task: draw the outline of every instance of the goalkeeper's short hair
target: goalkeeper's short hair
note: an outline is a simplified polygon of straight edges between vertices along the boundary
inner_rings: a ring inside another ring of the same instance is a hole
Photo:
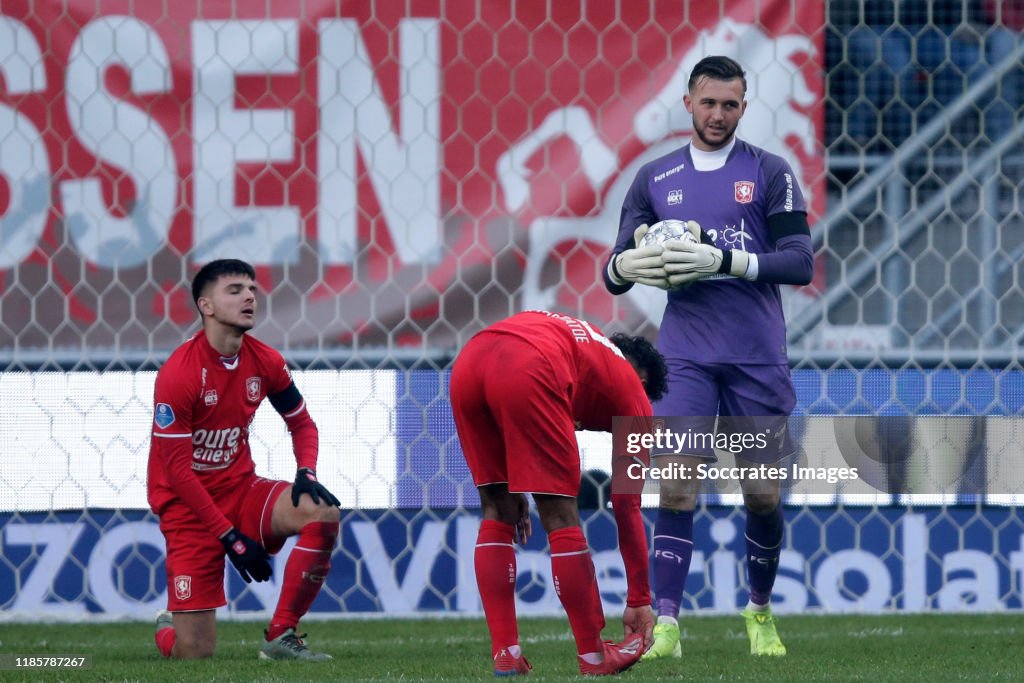
[[[657,401],[663,396],[667,389],[667,367],[661,354],[647,339],[641,336],[632,336],[622,333],[616,333],[609,338],[620,350],[624,356],[640,369],[644,370],[648,376],[645,385],[645,391],[650,401]]]

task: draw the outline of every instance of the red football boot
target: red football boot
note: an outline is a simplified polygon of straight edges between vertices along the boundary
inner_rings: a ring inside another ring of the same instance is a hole
[[[619,643],[614,643],[610,641],[604,641],[604,661],[598,664],[590,664],[580,659],[579,664],[581,674],[591,676],[614,675],[626,670],[638,661],[644,652],[644,638],[642,634],[632,634]]]
[[[508,650],[503,648],[499,652],[494,658],[494,677],[506,677],[524,675],[529,675],[532,666],[524,656],[514,657]]]

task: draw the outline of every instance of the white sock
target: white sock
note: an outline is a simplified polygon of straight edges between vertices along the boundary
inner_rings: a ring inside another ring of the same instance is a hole
[[[676,618],[669,616],[658,616],[657,620],[657,624],[669,624],[674,626],[678,626],[678,621]]]
[[[763,605],[759,605],[752,602],[748,600],[747,609],[752,611],[759,612],[765,612],[769,610],[769,602]]]

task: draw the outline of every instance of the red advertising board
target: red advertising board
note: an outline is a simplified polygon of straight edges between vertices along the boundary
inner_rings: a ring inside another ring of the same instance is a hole
[[[615,236],[620,200],[639,162],[688,139],[690,123],[681,102],[689,69],[706,54],[729,54],[747,68],[750,102],[739,135],[786,157],[797,173],[815,214],[824,209],[822,5],[772,0],[715,3],[362,1],[140,3],[96,0],[49,3],[9,0],[0,9],[0,348],[13,358],[35,349],[55,355],[100,349],[162,351],[179,343],[196,321],[187,283],[201,263],[220,257],[239,257],[256,264],[267,296],[259,336],[286,349],[452,349],[490,321],[530,306],[565,310],[605,324],[641,327],[657,306],[639,295],[613,300],[600,285],[600,264]]]

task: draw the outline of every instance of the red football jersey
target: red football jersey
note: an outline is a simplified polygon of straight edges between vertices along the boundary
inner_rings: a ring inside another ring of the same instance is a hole
[[[244,336],[239,353],[233,358],[224,358],[209,343],[201,330],[177,349],[159,371],[155,386],[155,411],[148,471],[148,497],[151,508],[159,516],[174,500],[183,500],[218,535],[231,528],[223,514],[209,504],[253,475],[255,468],[248,442],[250,424],[264,397],[286,390],[292,382],[286,363],[279,352],[249,335]],[[210,498],[190,489],[191,480],[186,465]],[[295,411],[304,410],[304,402]]]
[[[518,336],[543,353],[556,375],[571,377],[571,384],[566,388],[572,401],[573,417],[579,429],[612,432],[614,417],[634,418],[625,424],[631,430],[649,428],[652,409],[639,376],[615,344],[589,323],[566,315],[543,311],[526,311],[512,316],[487,328],[486,333],[494,332]],[[647,535],[640,509],[642,482],[626,483],[613,481],[611,499],[618,530],[619,548],[624,562],[627,580],[627,605],[631,607],[650,606],[649,563]],[[626,454],[625,431],[620,431],[613,442],[613,471],[617,471]],[[567,368],[568,373],[556,372]]]
[[[619,416],[648,416],[652,414],[651,406],[638,375],[620,351],[599,329],[587,322],[567,315],[543,311],[527,311],[512,316],[487,328],[486,332],[497,332],[518,336],[544,352],[549,362],[564,364],[575,382],[570,389],[573,406],[574,419],[583,430],[612,432],[612,418]]]

